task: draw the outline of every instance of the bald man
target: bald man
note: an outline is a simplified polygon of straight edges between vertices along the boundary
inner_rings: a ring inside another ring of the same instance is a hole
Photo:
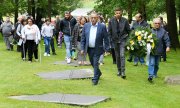
[[[136,22],[135,20],[134,22],[131,29],[133,30],[139,27],[149,27],[149,24],[143,19],[142,14],[139,13],[135,15]],[[139,63],[140,61],[141,65],[145,64],[144,58],[143,57],[139,57],[135,56],[134,59],[134,66],[137,66],[138,65],[138,61]],[[129,59],[131,59],[127,61],[130,61],[133,59],[131,57],[134,55],[131,55]]]
[[[155,48],[155,54],[151,54],[149,59],[148,72],[149,74],[148,81],[151,82],[154,80],[152,79],[157,77],[157,73],[159,68],[159,64],[160,56],[162,55],[163,51],[163,41],[166,44],[167,48],[166,47],[166,52],[169,52],[170,50],[170,40],[168,34],[161,26],[161,20],[159,18],[155,18],[153,21],[154,28],[152,29],[152,33],[156,34],[157,40],[158,38],[157,43]]]

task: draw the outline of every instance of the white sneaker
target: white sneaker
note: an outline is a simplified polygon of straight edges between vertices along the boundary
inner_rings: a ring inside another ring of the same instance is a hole
[[[70,64],[71,62],[71,58],[67,58],[67,64]]]
[[[47,56],[50,56],[50,54],[47,54]]]
[[[44,56],[47,56],[47,53],[44,53]]]

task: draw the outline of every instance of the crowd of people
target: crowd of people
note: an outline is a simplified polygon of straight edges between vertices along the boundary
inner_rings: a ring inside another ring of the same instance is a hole
[[[15,25],[10,21],[10,17],[8,15],[5,20],[1,25],[2,33],[7,50],[9,51],[13,50],[14,41],[18,42],[17,43],[17,51],[21,53],[21,57],[23,61],[27,60],[31,63],[33,60],[33,56],[35,59],[35,61],[38,61],[38,46],[43,37],[44,41],[43,42],[45,46],[44,52],[44,56],[51,56],[50,47],[51,47],[53,55],[56,55],[54,43],[54,39],[58,47],[62,47],[63,40],[65,44],[66,54],[65,59],[68,65],[74,60],[77,60],[79,65],[87,65],[87,55],[88,53],[89,60],[94,70],[94,76],[92,80],[93,85],[97,85],[102,74],[101,70],[99,69],[99,65],[103,65],[104,54],[111,54],[112,56],[113,64],[117,64],[117,75],[126,80],[125,63],[125,50],[126,42],[131,31],[136,29],[138,27],[146,27],[150,28],[150,26],[143,18],[141,13],[136,14],[135,17],[136,20],[131,24],[129,24],[128,20],[121,16],[123,12],[121,8],[116,8],[114,11],[114,16],[108,20],[108,24],[106,24],[102,16],[95,12],[92,12],[89,17],[79,16],[76,18],[71,15],[70,11],[65,11],[64,18],[60,20],[59,16],[56,16],[56,20],[52,21],[49,19],[44,19],[36,25],[34,20],[31,16],[27,18],[23,16],[18,16],[18,21]],[[148,77],[148,81],[151,82],[157,77],[157,72],[159,68],[159,62],[162,55],[165,62],[166,60],[166,51],[170,51],[170,41],[167,30],[165,28],[162,17],[158,17],[153,20],[153,28],[151,28],[153,33],[157,35],[158,41],[155,54],[150,56],[148,63],[148,71],[149,75]],[[145,61],[143,57],[137,57],[131,54],[127,60],[130,62],[134,59],[134,65],[137,66],[139,61],[141,65],[145,65]],[[28,54],[28,57],[25,55]]]

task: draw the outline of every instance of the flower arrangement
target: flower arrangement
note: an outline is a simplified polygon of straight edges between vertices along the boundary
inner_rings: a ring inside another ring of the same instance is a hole
[[[129,52],[130,53],[135,56],[142,57],[146,56],[147,52],[147,44],[149,43],[151,47],[151,53],[154,53],[155,45],[157,41],[156,35],[152,33],[151,29],[149,28],[139,27],[137,28],[130,33],[130,36],[126,44],[126,48]]]

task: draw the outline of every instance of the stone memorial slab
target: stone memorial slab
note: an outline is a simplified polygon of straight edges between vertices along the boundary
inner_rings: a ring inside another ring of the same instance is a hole
[[[62,71],[50,72],[46,73],[42,72],[43,73],[37,73],[36,75],[40,76],[42,78],[50,80],[61,79],[79,79],[92,78],[93,76],[93,71],[90,69],[81,69],[77,70],[66,70]]]
[[[110,99],[110,98],[103,96],[88,96],[82,95],[72,94],[68,94],[52,93],[48,93],[50,94],[34,95],[26,95],[18,96],[14,96],[8,97],[12,99],[22,100],[37,101],[44,102],[59,103],[72,105],[87,106],[95,104]]]
[[[169,76],[165,77],[165,82],[169,84],[175,84],[180,85],[180,75],[177,75],[173,76]]]

